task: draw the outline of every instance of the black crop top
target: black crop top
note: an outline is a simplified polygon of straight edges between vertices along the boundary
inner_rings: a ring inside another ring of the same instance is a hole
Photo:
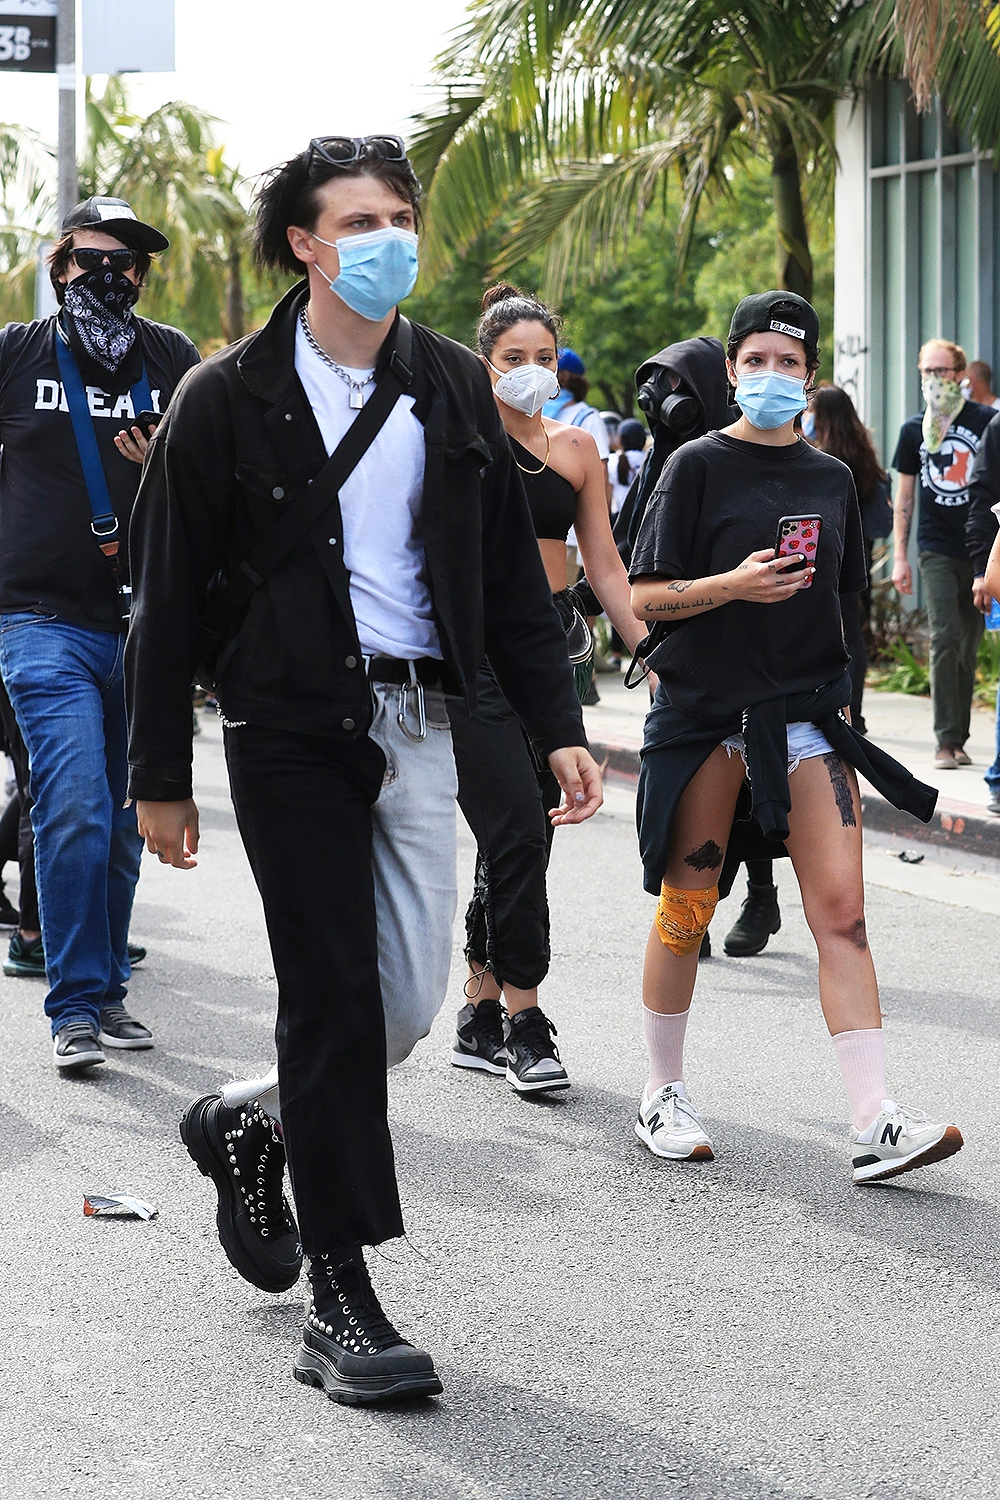
[[[521,469],[530,510],[537,539],[553,539],[565,542],[569,531],[576,519],[577,497],[571,483],[548,466],[538,473],[539,459],[514,439],[510,438],[518,464]]]

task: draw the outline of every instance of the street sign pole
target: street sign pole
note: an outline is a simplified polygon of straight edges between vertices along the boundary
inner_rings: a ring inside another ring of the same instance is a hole
[[[60,226],[64,218],[78,202],[78,179],[76,153],[77,78],[76,57],[76,0],[59,0],[56,41],[56,68],[58,83],[58,222]]]

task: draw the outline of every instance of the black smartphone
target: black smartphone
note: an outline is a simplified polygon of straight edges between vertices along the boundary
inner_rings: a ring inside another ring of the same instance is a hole
[[[817,514],[782,517],[778,523],[774,551],[776,557],[801,556],[803,560],[781,571],[792,573],[815,563],[823,518]],[[803,587],[811,587],[811,579]]]
[[[140,412],[131,425],[139,426],[147,438],[151,437],[153,432],[158,424],[162,419],[163,414],[147,410]]]

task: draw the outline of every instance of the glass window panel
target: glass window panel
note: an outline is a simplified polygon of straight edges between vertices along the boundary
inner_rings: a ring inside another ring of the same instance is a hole
[[[886,98],[886,89],[883,81],[879,80],[873,84],[868,96],[868,112],[870,136],[871,167],[880,167],[886,164],[885,150]]]
[[[957,154],[968,149],[959,135],[946,117],[942,124],[942,155],[949,155]]]
[[[935,171],[922,172],[912,184],[918,195],[919,237],[919,277],[920,297],[919,320],[919,340],[922,344],[932,337],[939,336],[940,308],[939,286],[940,274],[940,247],[938,227],[939,214],[938,197],[938,177]]]
[[[969,358],[975,358],[979,340],[976,327],[977,255],[978,238],[976,215],[976,198],[973,167],[969,166],[956,169],[956,246],[955,253],[956,275],[956,340],[965,348]]]
[[[938,145],[937,138],[939,114],[939,105],[936,97],[928,111],[918,117],[918,126],[917,135],[919,155],[920,160],[933,160],[937,154]]]
[[[902,299],[905,244],[903,230],[901,181],[897,178],[885,179],[884,246],[884,333],[882,358],[884,389],[884,429],[882,435],[883,449],[891,456],[900,425],[907,414],[902,407],[901,363],[905,355],[903,344],[903,314]]]
[[[884,165],[899,164],[902,160],[902,143],[904,92],[904,85],[899,80],[890,80],[885,90],[884,131],[883,145]]]

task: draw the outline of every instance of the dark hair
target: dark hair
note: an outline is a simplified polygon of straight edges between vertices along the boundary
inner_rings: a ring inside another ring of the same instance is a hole
[[[779,319],[788,318],[794,321],[801,313],[795,303],[775,303],[770,310],[771,314]],[[801,341],[804,347],[808,375],[813,373],[819,366],[819,346],[805,341]],[[749,333],[739,338],[731,340],[727,343],[726,353],[730,362],[735,364],[736,357],[743,342],[755,334]],[[730,379],[729,388],[732,392],[735,388]]]
[[[47,257],[50,277],[59,305],[62,306],[65,294],[65,285],[59,278],[68,272],[75,247],[74,240],[75,229],[71,229],[64,234],[54,246]],[[119,232],[116,225],[116,231],[112,237],[119,240],[124,245],[133,250],[135,257],[135,268],[138,273],[138,287],[144,287],[151,264],[151,257],[149,253],[128,242],[126,233]],[[100,230],[100,226],[95,224],[94,229]]]
[[[498,283],[486,290],[481,301],[482,315],[477,326],[476,335],[478,352],[488,360],[500,336],[521,321],[540,322],[552,336],[557,346],[562,321],[542,302],[510,284]]]
[[[565,370],[558,370],[558,377],[561,387],[569,390],[577,402],[585,401],[590,388],[590,384],[586,376]]]
[[[390,162],[370,154],[341,167],[328,162],[308,149],[265,173],[255,197],[254,258],[259,267],[282,270],[294,274],[303,272],[304,264],[293,253],[287,237],[287,228],[295,226],[311,231],[322,211],[323,203],[319,189],[332,180],[365,176],[379,179],[414,210],[418,227],[421,186],[408,159]]]
[[[879,464],[869,432],[860,419],[848,391],[836,385],[823,385],[813,393],[809,408],[814,418],[814,442],[816,447],[844,462],[851,470],[858,496],[862,501],[871,496],[877,483],[885,477],[885,471]]]
[[[647,432],[642,423],[634,419],[626,419],[619,427],[618,434],[621,451],[617,461],[617,478],[620,485],[628,483],[633,473],[627,455],[628,451],[641,451],[645,447]]]

